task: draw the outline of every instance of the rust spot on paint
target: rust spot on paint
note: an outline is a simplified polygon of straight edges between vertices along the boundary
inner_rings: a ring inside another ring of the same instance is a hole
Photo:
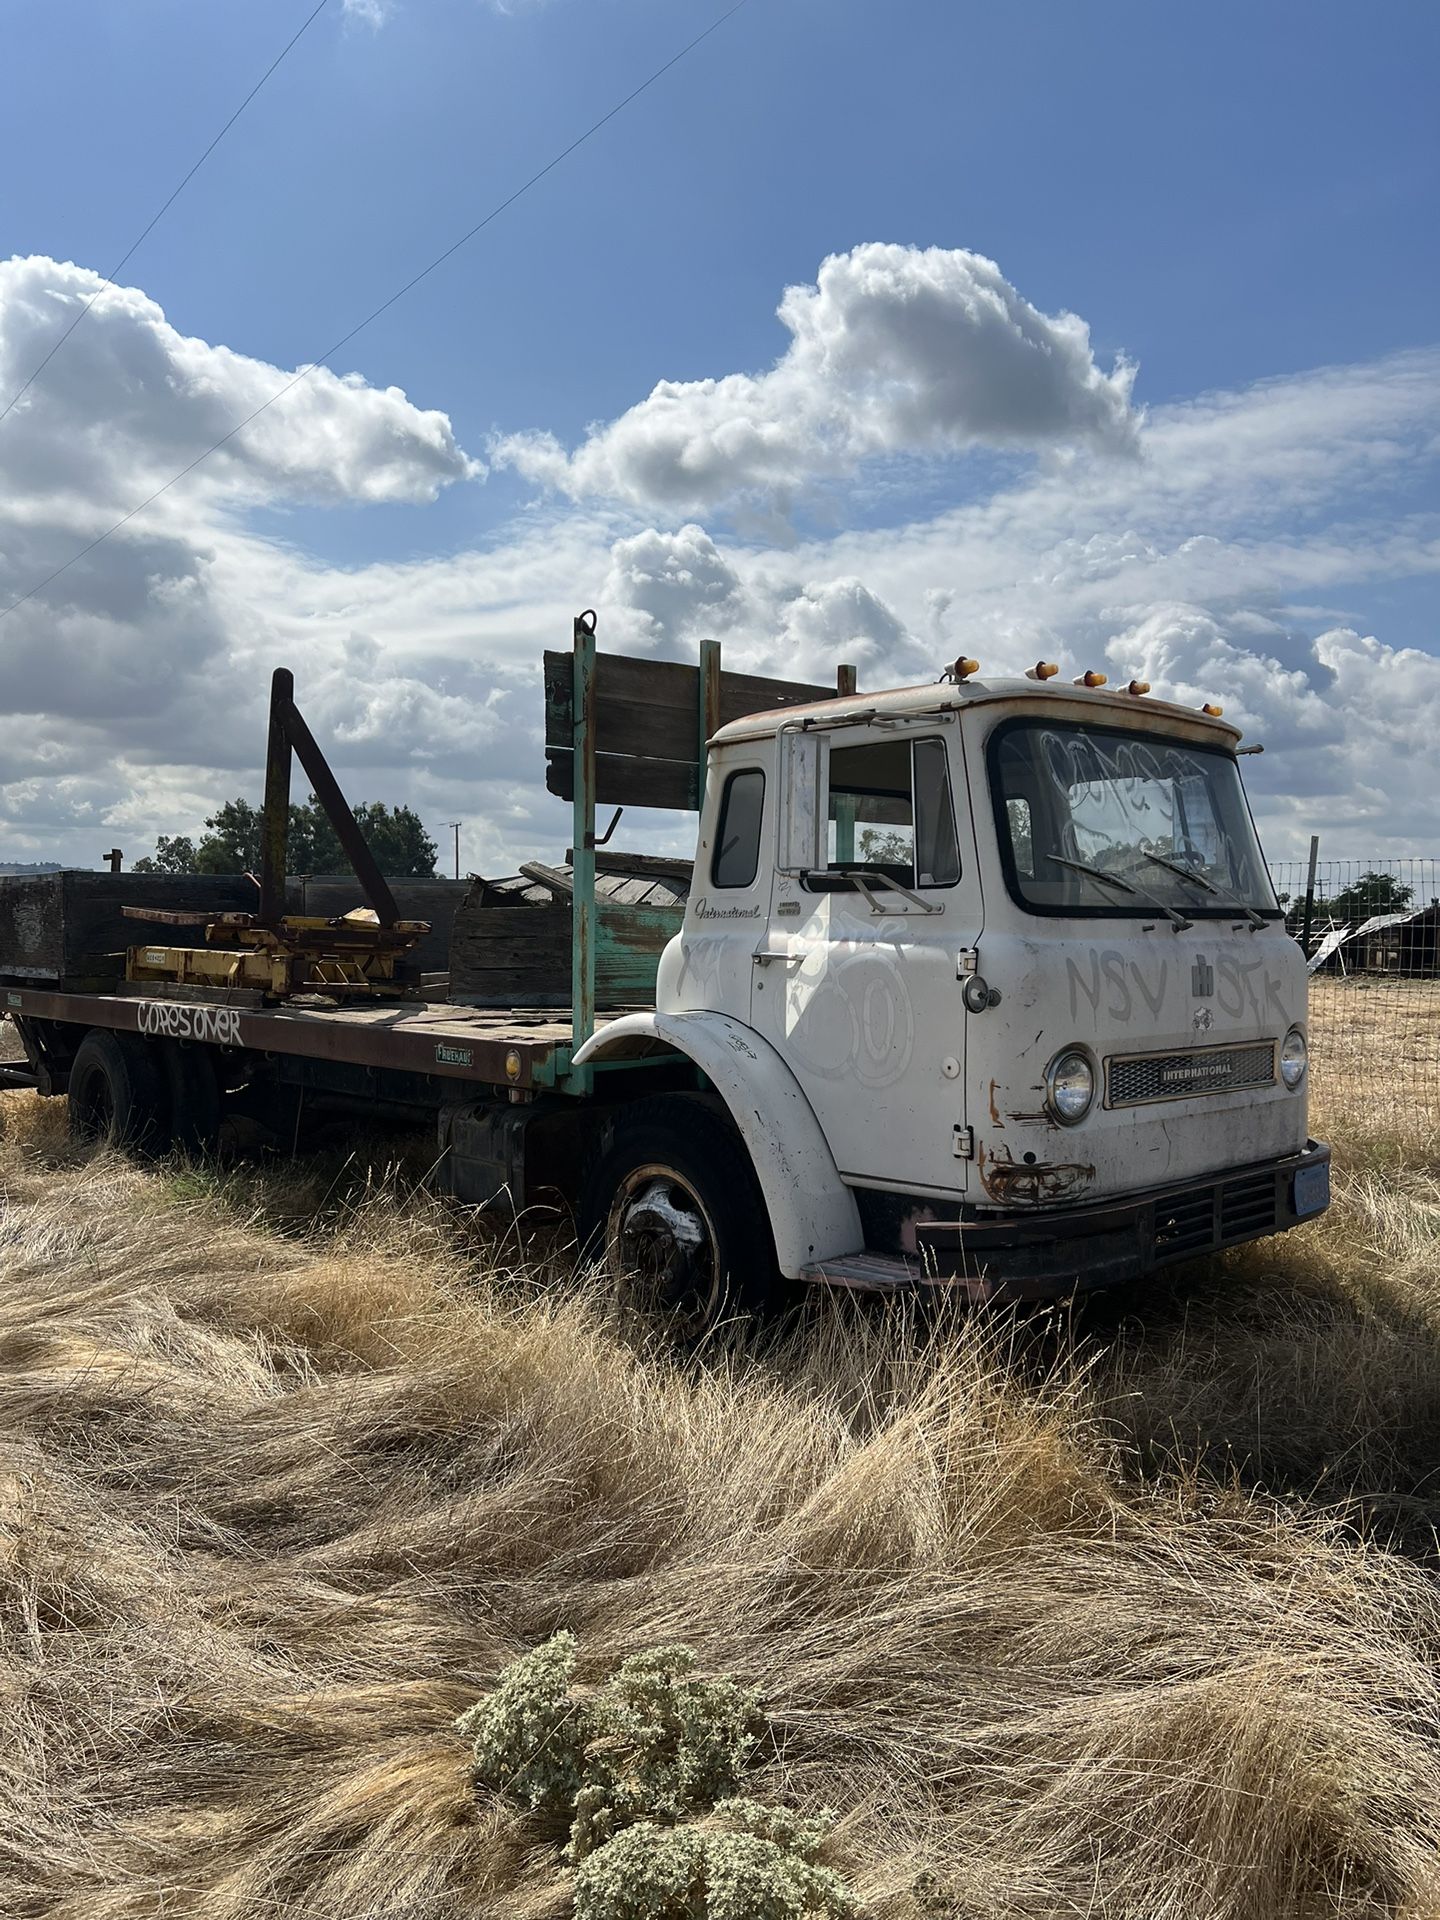
[[[997,1099],[998,1083],[997,1079],[992,1078],[989,1084],[989,1109],[991,1122],[996,1127],[1003,1130],[1004,1124],[997,1107]]]
[[[986,1192],[997,1204],[1018,1206],[1039,1205],[1078,1197],[1095,1177],[1095,1166],[1081,1163],[1027,1163],[1015,1160],[1007,1147],[999,1154],[982,1149],[979,1159],[979,1177]]]

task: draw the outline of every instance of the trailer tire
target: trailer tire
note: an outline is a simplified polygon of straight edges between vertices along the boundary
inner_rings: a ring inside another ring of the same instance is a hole
[[[111,1146],[148,1156],[162,1154],[169,1145],[169,1108],[164,1077],[153,1047],[137,1036],[93,1028],[81,1040],[71,1064],[68,1083],[68,1118],[71,1137],[81,1142]]]
[[[215,1062],[208,1046],[173,1040],[164,1043],[161,1050],[171,1125],[171,1144],[177,1150],[200,1158],[213,1153],[217,1145],[221,1121],[221,1098]]]
[[[662,1320],[674,1337],[697,1340],[733,1317],[754,1311],[772,1299],[778,1278],[774,1245],[763,1197],[745,1146],[727,1116],[696,1096],[663,1094],[621,1109],[608,1118],[583,1181],[580,1208],[581,1255],[606,1274],[623,1308],[649,1319]]]

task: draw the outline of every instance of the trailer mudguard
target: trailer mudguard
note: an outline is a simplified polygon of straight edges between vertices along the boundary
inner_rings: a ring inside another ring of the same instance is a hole
[[[750,1155],[771,1222],[780,1271],[793,1279],[811,1262],[862,1251],[865,1239],[854,1197],[841,1178],[814,1111],[785,1061],[764,1038],[732,1017],[713,1011],[670,1013],[646,1011],[618,1017],[587,1040],[574,1056],[575,1064],[643,1055],[658,1043],[688,1057],[706,1075],[724,1101]]]

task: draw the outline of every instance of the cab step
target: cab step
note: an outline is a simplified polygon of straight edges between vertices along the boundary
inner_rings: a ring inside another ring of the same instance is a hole
[[[919,1266],[900,1257],[863,1251],[811,1263],[801,1270],[801,1277],[806,1283],[873,1293],[892,1293],[910,1289],[920,1277]]]

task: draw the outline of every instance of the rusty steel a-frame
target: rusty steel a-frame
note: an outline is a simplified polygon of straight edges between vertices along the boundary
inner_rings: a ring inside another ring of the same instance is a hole
[[[317,742],[295,703],[293,673],[278,667],[272,675],[262,826],[259,925],[278,931],[285,915],[291,764],[292,754],[300,760],[315,795],[331,825],[381,929],[394,930],[400,919],[394,897]]]
[[[203,925],[204,947],[150,943],[127,950],[126,979],[130,984],[252,992],[274,1000],[298,993],[375,997],[406,993],[395,963],[429,931],[428,923],[401,920],[395,899],[319,746],[295,703],[293,673],[280,667],[272,675],[262,816],[258,912],[210,914],[123,908],[124,915],[167,925]],[[298,758],[353,870],[374,920],[352,913],[328,919],[287,914],[285,909],[292,753]]]

